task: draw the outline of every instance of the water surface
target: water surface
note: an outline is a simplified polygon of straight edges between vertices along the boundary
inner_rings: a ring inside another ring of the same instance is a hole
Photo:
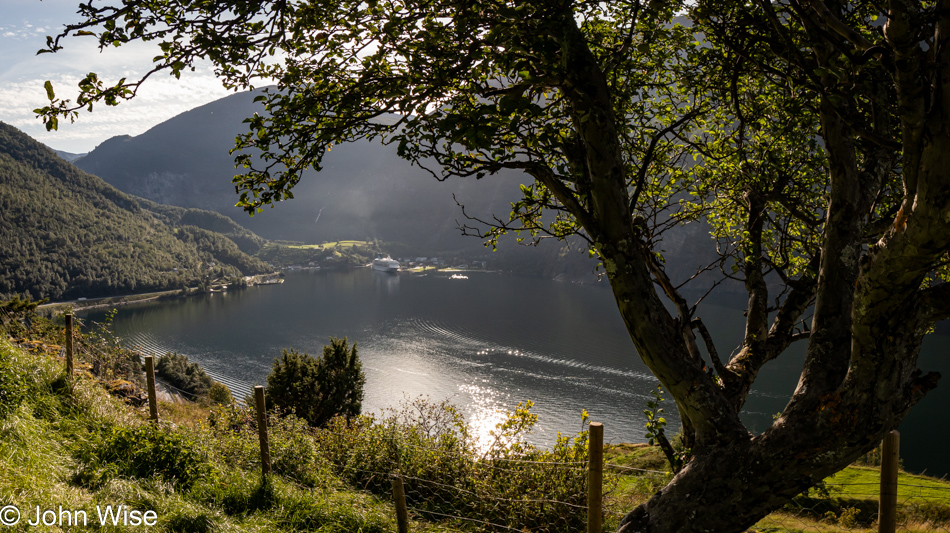
[[[592,420],[604,422],[607,442],[643,442],[644,410],[657,382],[636,354],[608,288],[480,272],[467,272],[468,279],[450,279],[449,274],[382,273],[360,269],[288,273],[285,284],[250,288],[246,290],[119,307],[113,329],[131,344],[156,355],[176,350],[202,365],[214,378],[227,384],[238,398],[246,395],[254,384],[263,384],[274,360],[286,347],[317,355],[332,335],[357,342],[367,379],[363,411],[370,412],[397,405],[403,398],[425,395],[436,401],[447,399],[458,405],[482,438],[519,402],[532,401],[540,422],[531,440],[544,446],[553,442],[558,432],[572,434],[581,429],[581,411],[586,408]],[[784,407],[797,382],[803,359],[803,344],[763,368],[742,418],[753,431],[763,431]],[[905,466],[945,474],[950,468],[933,442],[934,431],[946,438],[946,394],[934,394],[903,424]],[[742,311],[705,303],[701,313],[724,358],[742,337]],[[927,341],[921,365],[946,366],[936,354],[945,351],[947,337],[936,337]],[[679,427],[674,405],[668,400],[665,414],[671,434]],[[103,311],[85,313],[91,320],[102,320]]]

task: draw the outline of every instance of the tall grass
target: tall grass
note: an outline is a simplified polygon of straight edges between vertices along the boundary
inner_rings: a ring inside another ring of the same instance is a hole
[[[256,434],[229,441],[209,426],[206,409],[194,408],[192,424],[148,424],[143,412],[108,394],[102,382],[91,372],[78,372],[71,384],[65,379],[62,360],[45,353],[32,354],[8,342],[6,333],[0,337],[0,363],[21,394],[4,396],[8,408],[0,419],[0,506],[15,505],[21,510],[21,527],[32,516],[33,508],[86,510],[92,524],[98,525],[95,506],[122,505],[158,513],[157,531],[271,531],[380,532],[394,530],[389,504],[377,498],[349,490],[318,461],[315,453],[301,453],[308,447],[315,450],[315,443],[299,420],[275,421],[274,447],[282,473],[263,480],[251,450],[256,451]],[[138,528],[108,525],[105,531],[136,531]],[[233,450],[243,449],[243,458],[235,462]],[[185,418],[185,407],[176,414]],[[40,343],[55,339],[31,339]],[[5,381],[4,390],[14,389]]]
[[[335,473],[352,485],[377,494],[387,494],[391,489],[391,474],[397,474],[404,478],[408,505],[421,515],[434,519],[452,517],[479,521],[490,529],[498,526],[533,531],[577,531],[586,528],[587,460],[587,431],[572,438],[561,437],[549,451],[527,444],[525,437],[538,418],[529,411],[530,405],[519,405],[492,433],[493,441],[485,448],[481,448],[458,410],[446,402],[434,403],[420,397],[376,418],[364,416],[349,421],[338,417],[325,429],[314,433],[320,452],[333,466]]]
[[[161,405],[163,424],[150,425],[146,411],[109,394],[104,382],[123,366],[101,364],[106,371],[98,375],[82,351],[74,380],[66,381],[58,347],[63,331],[56,323],[36,318],[17,329],[19,348],[0,334],[0,506],[15,504],[25,511],[37,507],[94,510],[96,505],[125,505],[158,513],[158,531],[261,531],[383,532],[396,530],[390,494],[393,474],[403,477],[414,530],[437,532],[523,530],[535,532],[582,531],[586,526],[587,432],[561,437],[551,449],[534,448],[524,438],[538,420],[528,405],[520,406],[495,429],[489,444],[479,442],[457,409],[448,403],[416,399],[377,415],[334,419],[326,428],[314,429],[298,418],[271,413],[268,419],[273,475],[262,480],[255,412],[238,406],[206,408],[191,404]],[[829,494],[800,496],[791,506],[764,519],[756,528],[763,531],[844,531],[869,527],[877,501],[854,491],[877,480],[877,469],[851,468],[826,481]],[[608,448],[607,459],[628,469],[607,466],[607,529],[615,527],[621,515],[649,497],[669,480],[662,455],[654,448],[627,445]],[[911,531],[950,527],[950,483],[901,475],[901,518]],[[115,347],[114,338],[102,332],[80,339],[104,359],[130,360],[128,351]],[[133,529],[111,526],[105,530]]]

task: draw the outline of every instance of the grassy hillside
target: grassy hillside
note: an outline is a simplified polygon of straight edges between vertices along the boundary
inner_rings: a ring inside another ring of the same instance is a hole
[[[202,412],[196,407],[179,412],[181,424],[165,423],[155,428],[144,420],[141,412],[110,396],[94,379],[79,379],[72,388],[65,386],[60,363],[48,356],[25,354],[5,340],[0,341],[0,366],[16,384],[29,394],[19,402],[0,400],[4,413],[0,423],[0,503],[19,507],[23,526],[35,513],[35,508],[85,511],[88,525],[99,530],[98,508],[125,506],[142,513],[153,511],[157,519],[153,531],[203,532],[208,531],[289,531],[382,532],[394,529],[385,504],[373,496],[344,490],[327,472],[316,472],[305,486],[279,476],[262,485],[259,473],[252,468],[232,468],[222,451],[215,448],[211,430],[197,418]],[[277,430],[273,435],[279,458],[285,458],[283,448],[294,436]],[[107,526],[104,531],[136,531],[135,527]],[[70,529],[56,525],[39,530],[56,531]]]
[[[339,241],[314,245],[306,245],[282,241],[266,243],[260,250],[259,258],[272,264],[286,267],[291,265],[306,266],[312,263],[324,266],[356,266],[365,265],[371,261],[378,250],[374,243],[365,241]]]
[[[149,424],[140,386],[142,379],[136,353],[121,348],[105,327],[95,328],[77,340],[79,360],[72,384],[66,382],[60,353],[63,324],[3,311],[0,343],[0,506],[16,505],[25,520],[32,519],[36,507],[86,511],[89,526],[98,529],[97,507],[122,505],[139,512],[154,511],[156,532],[254,531],[383,532],[396,531],[390,476],[397,472],[404,478],[413,532],[528,531],[536,533],[585,531],[586,520],[586,433],[561,438],[551,450],[539,450],[523,441],[537,419],[522,405],[495,428],[488,441],[476,442],[474,430],[450,404],[418,399],[378,415],[333,421],[327,428],[314,429],[292,416],[269,415],[268,426],[273,474],[262,480],[255,413],[241,406],[159,402],[160,424]],[[754,525],[750,533],[874,532],[877,469],[852,466]],[[613,531],[624,513],[651,496],[671,479],[660,451],[645,445],[616,445],[605,450],[605,531]],[[899,502],[900,531],[934,531],[950,529],[950,482],[901,473]],[[121,525],[105,527],[104,531],[134,531]],[[55,525],[39,531],[68,530]]]
[[[0,298],[22,293],[36,298],[66,299],[162,290],[197,285],[206,279],[264,273],[267,266],[244,253],[232,239],[201,227],[214,221],[196,211],[162,207],[124,194],[96,177],[85,173],[59,157],[51,150],[10,126],[0,123],[0,284]],[[227,228],[236,239],[251,247],[255,238],[248,232],[235,229],[233,224]]]
[[[237,405],[209,407],[190,403],[160,403],[161,423],[154,427],[146,421],[147,408],[139,401],[141,377],[137,365],[117,364],[135,358],[134,352],[121,349],[105,328],[82,336],[77,342],[80,358],[72,386],[66,382],[59,352],[63,326],[35,316],[27,324],[24,315],[7,315],[0,340],[0,472],[0,505],[15,505],[27,516],[34,508],[85,510],[91,523],[97,522],[95,507],[124,505],[141,512],[155,511],[157,531],[268,531],[379,532],[396,530],[389,473],[399,472],[405,477],[414,531],[448,532],[473,530],[474,520],[504,525],[528,524],[531,531],[574,531],[583,525],[583,516],[573,511],[583,503],[584,468],[563,465],[583,465],[584,440],[565,440],[552,452],[524,445],[521,438],[535,420],[525,409],[513,414],[489,447],[475,450],[471,430],[451,405],[420,400],[380,416],[334,421],[327,429],[315,430],[293,416],[271,415],[267,421],[274,474],[261,480],[255,413]],[[535,496],[563,506],[536,504]],[[129,406],[107,390],[126,398]],[[112,526],[106,531],[132,529]]]

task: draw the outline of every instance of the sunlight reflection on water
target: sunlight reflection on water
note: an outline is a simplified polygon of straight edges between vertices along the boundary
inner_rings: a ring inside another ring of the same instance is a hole
[[[581,428],[581,409],[587,409],[593,421],[604,422],[606,442],[643,442],[644,409],[656,382],[637,356],[608,289],[487,273],[469,273],[469,279],[460,281],[437,276],[381,275],[366,270],[290,273],[284,284],[224,294],[121,306],[114,322],[115,332],[148,353],[180,352],[202,365],[213,377],[229,386],[237,398],[243,398],[254,384],[263,384],[280,349],[292,346],[306,353],[319,354],[331,335],[356,340],[367,377],[363,412],[371,415],[420,395],[457,404],[480,443],[490,443],[490,433],[519,402],[531,400],[540,420],[528,441],[544,446],[553,444],[558,432],[574,436]],[[900,431],[906,436],[906,466],[941,473],[950,472],[950,460],[940,447],[950,429],[946,422],[949,388],[942,385],[913,410]],[[798,382],[804,344],[763,367],[742,417],[752,431],[761,431],[771,423],[773,413],[781,411]],[[706,303],[700,312],[722,352],[741,341],[742,311]],[[920,366],[927,370],[946,370],[950,336],[936,335],[926,339]],[[676,407],[667,401],[664,414],[672,431],[678,427]],[[79,315],[100,321],[107,310],[86,311]]]
[[[507,409],[505,401],[500,401],[501,393],[490,386],[468,385],[459,385],[459,390],[469,396],[471,400],[467,407],[468,414],[467,421],[470,429],[479,449],[483,451],[490,447],[494,439],[491,433],[495,430],[496,426],[504,422],[507,416]]]
[[[607,442],[643,440],[643,409],[656,382],[637,356],[609,291],[594,287],[487,273],[470,273],[467,281],[452,280],[434,275],[380,275],[366,269],[354,271],[289,273],[284,284],[210,296],[121,307],[115,321],[116,332],[152,353],[179,351],[203,366],[213,377],[231,387],[236,397],[243,398],[252,385],[265,383],[273,360],[287,346],[311,354],[319,354],[331,335],[356,341],[367,378],[363,412],[376,413],[409,397],[427,396],[436,402],[447,399],[459,407],[482,441],[517,403],[531,400],[540,419],[529,441],[542,445],[552,445],[558,432],[572,435],[581,429],[581,411],[586,408],[592,420],[604,422]],[[774,402],[755,408],[767,423],[770,413],[782,409],[781,387]],[[672,429],[678,426],[675,407],[668,405],[665,414]],[[750,405],[761,398],[754,390]],[[725,319],[738,312],[716,314]]]

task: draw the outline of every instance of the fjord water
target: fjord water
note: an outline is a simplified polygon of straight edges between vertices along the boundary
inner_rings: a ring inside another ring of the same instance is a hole
[[[367,379],[363,413],[372,413],[424,394],[436,402],[446,399],[459,406],[482,439],[517,403],[532,400],[540,421],[530,440],[542,445],[552,444],[558,432],[571,435],[581,429],[581,411],[586,408],[592,420],[604,422],[607,442],[640,442],[644,440],[644,409],[658,383],[638,358],[606,284],[584,285],[492,273],[468,272],[468,279],[451,279],[449,274],[380,273],[367,269],[340,271],[306,271],[287,273],[285,284],[119,307],[113,325],[116,333],[146,353],[161,354],[174,350],[201,364],[214,378],[227,384],[240,399],[256,384],[263,384],[275,358],[287,347],[316,355],[333,335],[357,342]],[[755,433],[770,425],[773,414],[781,411],[795,387],[803,358],[803,345],[763,368],[742,418]],[[934,440],[934,419],[945,420],[946,395],[935,395],[917,410],[927,413],[929,424],[914,414],[904,426],[904,463],[911,469],[948,472]],[[700,312],[725,358],[741,337],[743,311],[705,303]],[[674,434],[679,424],[672,400],[664,402],[669,432]],[[926,436],[907,437],[906,425],[927,428]],[[104,310],[81,314],[91,321],[102,321]],[[930,344],[947,346],[946,337],[939,337]],[[936,360],[925,353],[922,365]]]

